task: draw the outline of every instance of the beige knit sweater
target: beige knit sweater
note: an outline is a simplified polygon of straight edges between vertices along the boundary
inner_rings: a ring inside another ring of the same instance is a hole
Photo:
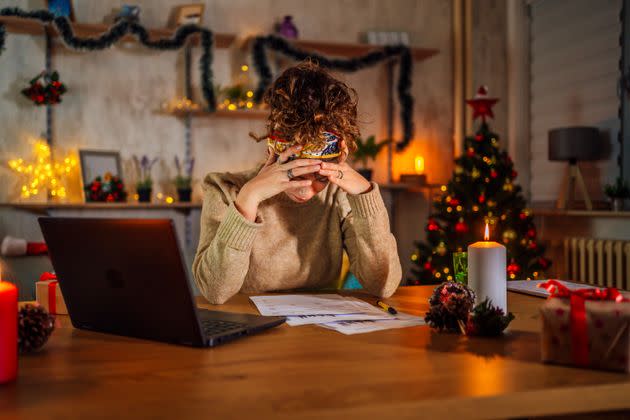
[[[381,297],[391,296],[401,281],[401,268],[395,239],[390,231],[388,216],[378,186],[374,183],[371,191],[358,195],[349,195],[332,183],[306,203],[295,203],[282,193],[259,204],[256,223],[246,220],[235,207],[234,202],[241,187],[258,172],[258,168],[242,173],[208,174],[204,183],[204,199],[201,217],[200,239],[193,265],[195,281],[203,295],[212,303],[221,304],[238,292],[251,293],[290,289],[331,287],[340,275],[343,248],[347,251],[350,261],[350,269],[368,292]]]

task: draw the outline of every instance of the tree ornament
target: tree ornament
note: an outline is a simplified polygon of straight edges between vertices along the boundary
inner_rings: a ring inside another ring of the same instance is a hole
[[[433,271],[433,267],[430,261],[426,261],[424,265],[424,269],[428,271]]]
[[[32,101],[36,105],[54,105],[61,102],[61,97],[67,90],[65,85],[59,81],[59,75],[57,71],[47,72],[48,71],[43,71],[29,81],[29,87],[22,90],[21,93]]]
[[[471,158],[475,156],[475,152],[474,148],[470,147],[469,146],[466,153],[467,157]]]
[[[476,179],[480,177],[480,171],[475,167],[473,167],[472,172],[471,174],[473,179]]]
[[[463,171],[464,171],[462,167],[458,165],[456,165],[454,170],[455,174],[459,175],[463,173]]]
[[[541,257],[538,259],[538,263],[543,270],[545,270],[550,267],[550,262],[547,258],[543,257]]]
[[[523,209],[519,215],[519,216],[521,220],[525,220],[531,216],[532,214],[531,210],[527,208]]]
[[[449,200],[448,204],[453,207],[459,206],[461,204],[459,199],[453,197]]]
[[[488,208],[492,208],[496,207],[497,203],[496,201],[492,200],[488,199],[490,200],[487,200],[487,204]]]
[[[533,227],[532,227],[527,230],[526,235],[528,238],[533,239],[536,237],[536,229]]]
[[[479,195],[478,200],[478,201],[481,205],[482,204],[486,201],[485,193],[483,192]]]
[[[492,305],[492,302],[487,298],[482,302],[475,306],[468,319],[465,330],[466,335],[489,337],[495,337],[500,336],[510,323],[515,317],[511,312],[506,315],[500,307]]]
[[[459,234],[464,234],[468,232],[470,230],[469,229],[468,225],[464,222],[463,218],[460,218],[458,222],[455,225],[455,231]]]
[[[481,142],[483,139],[483,135],[479,134],[477,134],[476,136],[475,134],[475,139],[477,142]]]
[[[510,181],[506,181],[503,186],[502,188],[504,191],[511,192],[513,191],[513,185]]]
[[[536,242],[537,241],[531,240],[528,245],[528,249],[533,250],[535,250],[539,247],[538,246]]]
[[[446,255],[447,251],[448,251],[445,243],[444,242],[440,242],[438,246],[436,247],[436,251],[439,256],[443,256]]]
[[[503,242],[507,244],[517,238],[517,234],[514,230],[510,228],[505,230],[502,235],[503,241]]]
[[[47,312],[43,307],[30,304],[25,304],[18,312],[18,348],[20,353],[29,353],[39,350],[46,342],[54,329],[55,317]]]
[[[511,276],[515,276],[519,274],[521,271],[522,267],[513,259],[512,259],[506,268],[507,273]]]
[[[486,86],[480,86],[477,91],[473,99],[466,100],[466,103],[473,108],[473,120],[477,119],[480,116],[482,120],[485,124],[486,117],[494,118],[492,107],[500,100],[497,98],[488,98],[488,91]]]
[[[429,219],[427,226],[427,231],[432,232],[436,232],[440,230],[440,227],[434,219]]]
[[[456,332],[460,332],[460,324],[466,322],[470,312],[473,307],[476,296],[474,292],[465,285],[455,282],[444,282],[435,288],[429,300],[430,309],[425,315],[425,320],[429,326],[440,331]]]
[[[490,173],[490,177],[494,179],[497,178],[498,174],[496,170],[495,169],[491,169]]]
[[[514,179],[517,178],[518,174],[519,173],[515,170],[512,170],[510,174],[510,178]]]

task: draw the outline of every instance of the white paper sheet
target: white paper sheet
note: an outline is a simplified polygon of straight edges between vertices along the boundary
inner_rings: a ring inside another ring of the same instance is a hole
[[[262,315],[269,316],[333,315],[363,313],[377,315],[383,311],[363,301],[354,298],[344,297],[334,294],[323,294],[321,295],[283,295],[261,296],[252,296],[250,298]]]
[[[310,315],[303,315],[287,316],[287,320],[286,323],[291,326],[295,326],[311,324],[318,324],[341,321],[358,320],[371,320],[394,319],[388,314],[384,312],[381,314],[366,314],[362,313],[352,314],[332,314]]]
[[[424,319],[420,317],[407,314],[402,314],[398,313],[397,319],[389,320],[369,320],[343,321],[320,324],[320,326],[348,335],[373,332],[376,331],[425,325]]]

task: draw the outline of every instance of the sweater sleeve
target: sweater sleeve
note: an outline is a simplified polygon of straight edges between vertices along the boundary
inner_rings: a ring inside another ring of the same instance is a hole
[[[366,193],[356,195],[346,194],[351,211],[343,218],[342,227],[344,244],[350,260],[350,270],[368,292],[380,297],[389,297],[395,292],[402,278],[402,271],[397,249],[396,241],[390,230],[388,215],[377,184],[372,183],[372,190]]]
[[[234,205],[216,185],[204,184],[204,198],[201,215],[200,236],[198,248],[193,263],[193,272],[196,284],[201,292],[210,303],[217,304],[223,303],[240,290],[249,269],[250,255],[253,242],[256,235],[262,224],[252,222],[244,218]]]

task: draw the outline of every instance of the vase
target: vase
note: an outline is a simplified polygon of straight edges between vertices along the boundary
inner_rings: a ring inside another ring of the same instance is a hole
[[[137,191],[138,197],[138,201],[140,202],[147,203],[151,202],[152,189],[138,189]]]
[[[622,198],[612,198],[612,210],[616,212],[623,211],[624,209],[624,199]]]
[[[362,168],[363,169],[359,169],[356,171],[368,181],[371,181],[372,179],[372,175],[373,171],[372,169]]]
[[[190,202],[191,200],[192,189],[190,188],[186,188],[182,189],[177,189],[178,199],[179,202]]]

